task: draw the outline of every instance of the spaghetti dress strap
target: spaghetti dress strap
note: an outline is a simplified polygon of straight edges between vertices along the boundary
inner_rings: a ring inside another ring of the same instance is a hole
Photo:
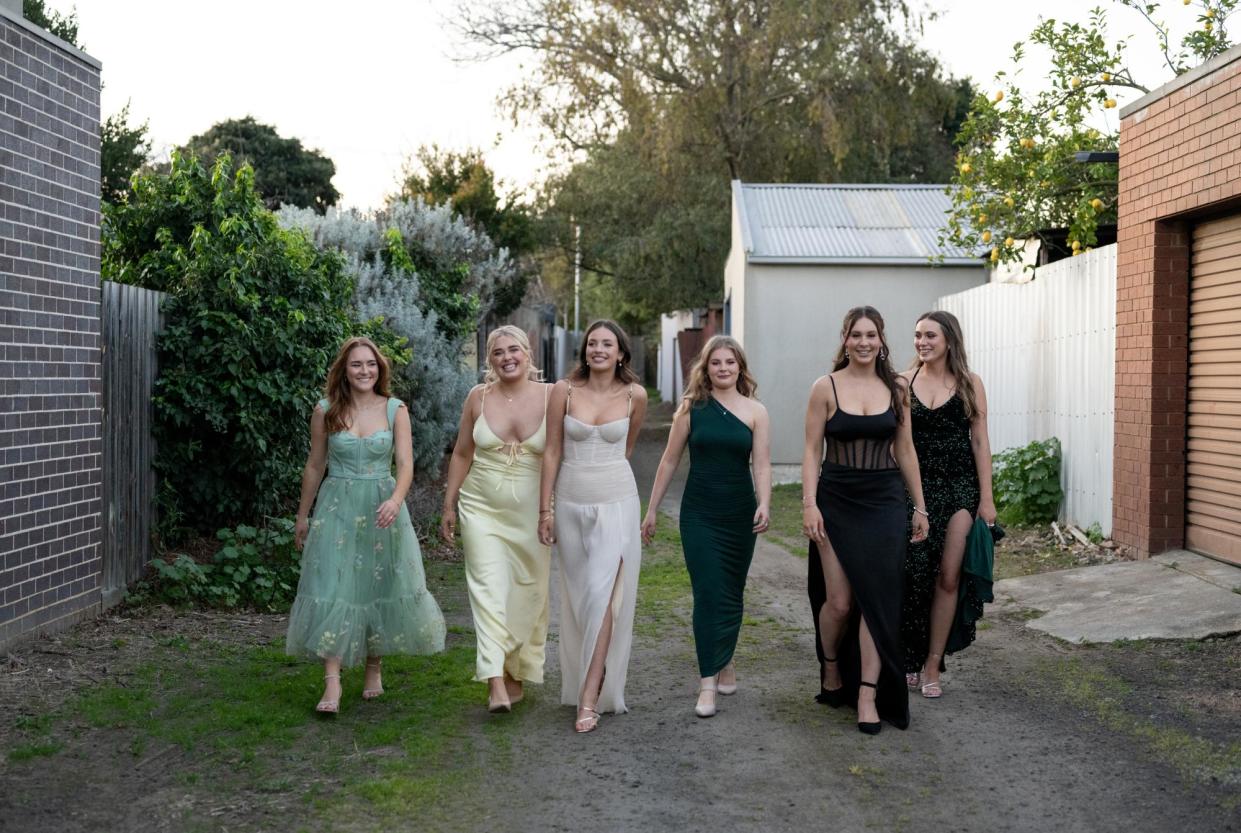
[[[566,407],[565,411],[566,415],[569,415],[571,410],[571,400],[572,392],[574,387],[571,382],[567,382],[568,389],[566,399]]]
[[[630,383],[627,389],[628,393],[627,414],[627,418],[632,416],[633,388],[632,382]]]

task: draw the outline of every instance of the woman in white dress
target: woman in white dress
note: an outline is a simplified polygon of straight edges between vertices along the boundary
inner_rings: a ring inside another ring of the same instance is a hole
[[[554,544],[561,582],[561,607],[559,653],[562,676],[561,703],[577,707],[575,730],[581,734],[596,729],[600,712],[627,712],[624,697],[641,553],[639,496],[628,458],[634,447],[646,409],[647,394],[629,365],[631,354],[627,334],[611,320],[594,321],[586,331],[576,369],[553,388],[548,408],[547,437],[540,488],[540,541]]]

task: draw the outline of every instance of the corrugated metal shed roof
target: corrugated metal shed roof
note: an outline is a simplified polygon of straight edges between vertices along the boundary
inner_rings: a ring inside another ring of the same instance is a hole
[[[979,258],[966,250],[938,244],[938,236],[951,202],[942,185],[862,185],[752,184],[733,181],[733,196],[739,215],[744,245],[749,262],[830,263],[926,263],[929,258],[942,254],[945,262],[978,266]]]

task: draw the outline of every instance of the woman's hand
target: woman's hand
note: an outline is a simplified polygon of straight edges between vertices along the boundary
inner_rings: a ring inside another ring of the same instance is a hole
[[[440,533],[443,540],[448,543],[452,543],[454,539],[457,522],[457,514],[455,509],[445,507],[441,513]]]
[[[915,511],[912,520],[912,535],[910,539],[912,543],[918,543],[926,540],[929,533],[929,519],[921,512]]]
[[[753,532],[758,533],[766,532],[769,527],[770,519],[770,511],[768,506],[759,504],[753,519]]]
[[[540,543],[546,546],[550,546],[555,543],[554,528],[554,516],[550,513],[544,513],[540,515],[538,527],[538,536]]]
[[[648,511],[641,525],[641,533],[643,544],[648,546],[652,543],[656,528],[656,516],[654,512]]]
[[[308,518],[302,517],[297,517],[295,524],[295,547],[299,552],[303,549],[309,530],[309,525]]]
[[[997,510],[992,498],[984,498],[980,503],[978,507],[977,516],[983,520],[989,527],[995,524],[997,516]]]
[[[376,513],[376,526],[381,529],[385,529],[392,525],[398,516],[400,509],[400,505],[395,499],[389,498],[381,503]]]
[[[823,516],[817,506],[809,506],[803,508],[803,534],[812,541],[820,545],[826,543],[826,531]]]

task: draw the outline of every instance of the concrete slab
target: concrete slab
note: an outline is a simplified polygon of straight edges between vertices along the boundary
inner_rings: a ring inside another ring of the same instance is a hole
[[[1231,589],[1241,586],[1241,569],[1180,550],[1146,561],[1115,563],[1008,579],[995,584],[996,602],[1044,612],[1027,622],[1027,626],[1071,642],[1109,642],[1121,639],[1196,639],[1241,632],[1241,595]]]

